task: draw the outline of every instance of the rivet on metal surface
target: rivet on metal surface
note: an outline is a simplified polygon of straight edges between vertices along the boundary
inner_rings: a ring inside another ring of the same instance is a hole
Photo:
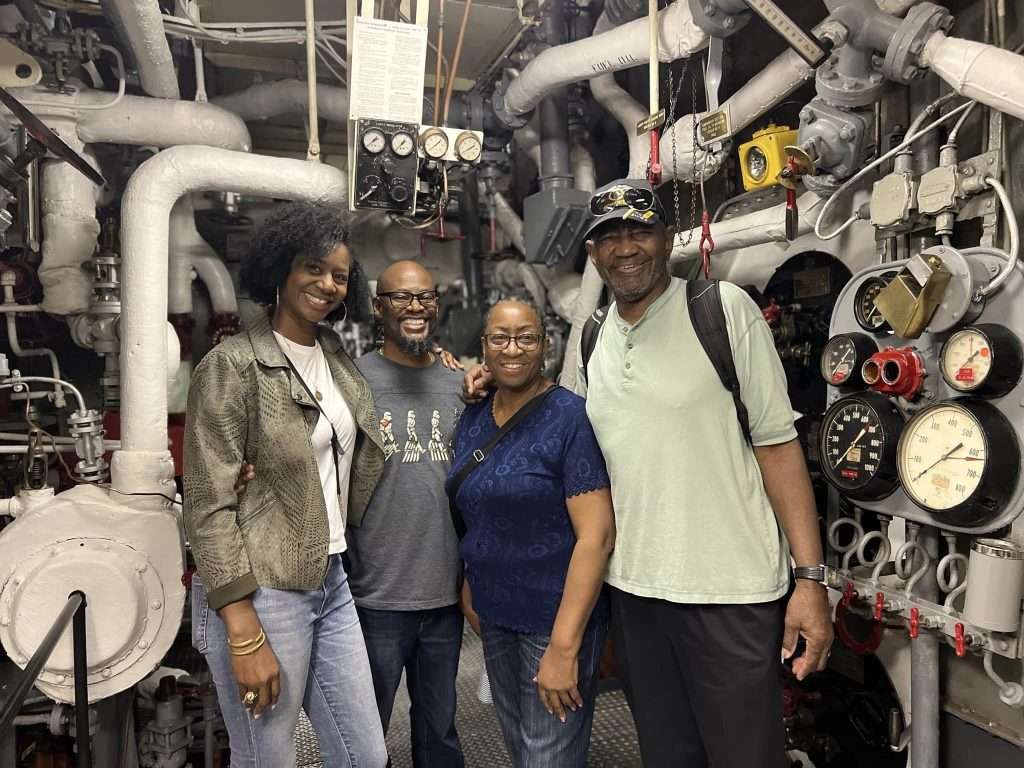
[[[102,676],[105,678],[110,678],[112,675],[112,671],[109,667],[102,670]]]
[[[143,650],[144,650],[148,649],[149,645],[149,641],[143,640],[139,642],[138,647]]]
[[[151,603],[151,609],[154,610],[159,610],[162,606],[162,605],[161,601],[157,600],[156,600]]]

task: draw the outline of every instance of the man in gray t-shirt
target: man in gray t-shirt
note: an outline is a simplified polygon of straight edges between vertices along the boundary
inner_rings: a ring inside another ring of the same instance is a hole
[[[464,761],[454,722],[456,703],[456,677],[464,622],[458,603],[459,560],[458,542],[451,519],[444,485],[451,461],[450,440],[461,409],[462,374],[447,370],[431,352],[431,339],[437,320],[437,295],[431,274],[415,261],[393,263],[378,278],[374,311],[383,328],[384,346],[356,361],[372,390],[386,456],[385,468],[360,527],[347,528],[350,583],[364,633],[382,725],[387,729],[403,669],[412,705],[413,766],[463,767]]]

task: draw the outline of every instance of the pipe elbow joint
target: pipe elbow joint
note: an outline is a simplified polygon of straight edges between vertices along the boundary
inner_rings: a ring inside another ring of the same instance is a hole
[[[517,130],[523,128],[528,125],[534,114],[534,108],[522,114],[516,114],[508,110],[505,101],[505,97],[508,85],[501,85],[494,92],[492,99],[492,109],[499,122],[504,126],[512,130]]]

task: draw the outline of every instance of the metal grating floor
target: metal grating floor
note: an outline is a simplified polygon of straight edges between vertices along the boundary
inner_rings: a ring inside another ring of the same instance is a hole
[[[511,764],[507,756],[493,707],[481,703],[476,695],[483,667],[482,645],[478,637],[467,627],[464,637],[457,683],[458,699],[457,725],[468,768],[510,768]],[[632,717],[621,691],[615,690],[600,694],[597,702],[588,765],[594,768],[639,768],[641,764]],[[387,744],[394,768],[411,768],[408,710],[409,704],[404,684],[399,689],[387,738]],[[315,735],[309,722],[303,714],[296,732],[298,755],[297,765],[301,768],[320,768],[322,764],[319,759]]]

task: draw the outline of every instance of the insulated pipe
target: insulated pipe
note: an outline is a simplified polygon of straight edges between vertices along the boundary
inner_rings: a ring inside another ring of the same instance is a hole
[[[496,192],[494,196],[495,202],[495,215],[498,226],[503,230],[514,248],[521,254],[525,254],[525,245],[523,233],[523,224],[522,220],[505,197],[500,193]],[[483,188],[479,194],[484,195]]]
[[[237,302],[231,277],[216,251],[200,235],[195,224],[195,214],[192,196],[185,196],[178,200],[171,212],[169,226],[169,257],[168,313],[172,315],[187,315],[193,312],[192,275],[193,267],[209,291],[214,312],[218,314],[237,314]]]
[[[131,96],[124,96],[119,103],[106,109],[79,109],[108,102],[110,98],[108,93],[81,88],[72,94],[57,94],[38,88],[12,88],[9,92],[49,124],[50,119],[69,118],[74,121],[78,139],[84,143],[111,143],[164,148],[180,144],[198,144],[247,151],[251,146],[250,136],[244,122],[239,116],[212,104]],[[40,101],[44,106],[33,104]]]
[[[346,201],[347,182],[343,171],[325,164],[255,155],[203,146],[178,146],[162,152],[143,163],[130,178],[122,202],[123,293],[121,331],[122,391],[122,449],[114,454],[111,467],[113,487],[123,492],[173,492],[173,463],[167,448],[167,380],[154,372],[168,370],[167,302],[169,221],[174,203],[185,194],[207,190],[227,190],[260,197],[310,200],[342,206]]]
[[[295,79],[286,79],[265,83],[257,84],[243,90],[214,98],[211,103],[237,115],[244,120],[262,120],[284,114],[301,114],[306,112],[308,105],[308,91],[305,83]],[[319,116],[332,122],[345,124],[349,115],[349,101],[347,89],[317,83],[317,107]]]
[[[209,294],[213,312],[217,315],[238,315],[238,305],[234,285],[229,271],[221,258],[211,249],[206,253],[192,253],[192,265],[200,279],[206,287]]]
[[[541,150],[540,185],[542,190],[572,187],[568,123],[568,93],[565,87],[551,89],[540,103],[540,146]],[[548,4],[544,18],[544,30],[547,41],[553,45],[563,43],[565,34],[564,5],[558,0]]]
[[[921,55],[921,63],[929,68],[942,79],[957,93],[1020,119],[1024,118],[1024,56],[983,43],[946,36],[942,31],[936,31],[928,40]]]
[[[100,0],[104,17],[112,22],[120,36],[126,43],[134,58],[143,90],[149,95],[160,98],[175,100],[181,98],[174,63],[165,33],[161,10],[158,0]]]
[[[786,242],[786,207],[784,203],[760,211],[715,223],[712,228],[716,253],[775,242]],[[815,222],[824,203],[823,199],[813,192],[803,192],[797,201],[799,213],[797,237],[813,232]],[[671,260],[675,261],[700,254],[700,227],[693,230],[676,234]],[[689,244],[682,245],[689,238]]]
[[[535,107],[549,93],[557,88],[593,77],[595,73],[619,71],[649,62],[649,20],[644,17],[606,32],[570,43],[549,48],[536,56],[508,88],[504,95],[504,109],[513,115],[525,114]],[[687,2],[674,2],[659,13],[659,60],[667,63],[687,56],[708,46],[709,36],[694,22]]]

